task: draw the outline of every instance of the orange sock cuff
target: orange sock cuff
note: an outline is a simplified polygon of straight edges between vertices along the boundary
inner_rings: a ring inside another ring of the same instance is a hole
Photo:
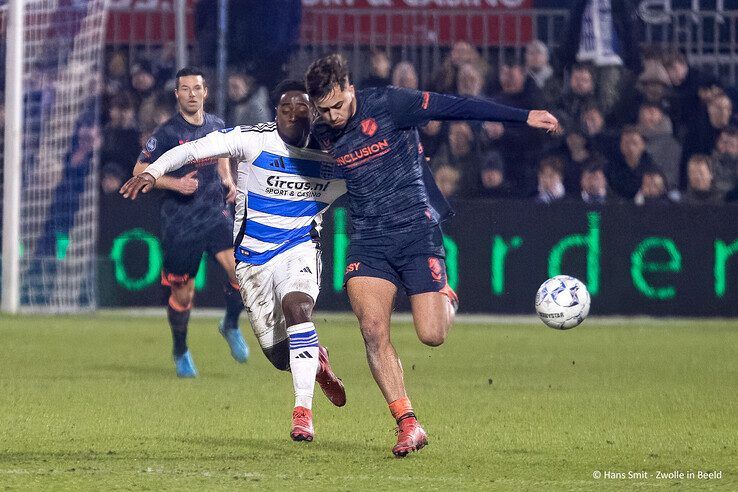
[[[402,417],[408,414],[414,414],[410,399],[406,396],[389,403],[389,408],[391,412],[394,419],[398,420]]]
[[[178,312],[183,312],[191,309],[192,305],[192,303],[186,306],[183,306],[177,302],[174,296],[170,295],[168,302],[169,306],[173,309]]]

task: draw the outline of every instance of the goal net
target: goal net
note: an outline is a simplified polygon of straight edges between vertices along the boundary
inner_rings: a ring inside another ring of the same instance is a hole
[[[75,312],[95,309],[96,299],[97,165],[101,137],[98,114],[102,82],[102,56],[105,28],[105,0],[25,0],[23,28],[24,43],[22,93],[23,114],[20,170],[21,180],[19,271],[19,301],[21,311],[40,312]],[[7,47],[8,0],[0,0],[0,25],[3,47]]]

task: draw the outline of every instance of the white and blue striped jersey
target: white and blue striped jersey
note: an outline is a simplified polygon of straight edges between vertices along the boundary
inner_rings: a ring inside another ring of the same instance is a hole
[[[236,213],[234,227],[234,251],[237,260],[252,264],[263,264],[279,254],[307,241],[316,240],[321,229],[322,215],[335,200],[346,192],[346,186],[340,170],[332,157],[320,151],[290,146],[281,139],[274,123],[264,123],[251,126],[244,126],[212,132],[203,138],[172,148],[144,171],[157,178],[188,163],[195,163],[214,157],[234,157],[239,160],[237,184]]]

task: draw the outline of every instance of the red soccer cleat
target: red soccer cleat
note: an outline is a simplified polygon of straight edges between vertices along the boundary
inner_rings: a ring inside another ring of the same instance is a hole
[[[428,444],[427,436],[424,430],[415,417],[407,417],[400,421],[397,429],[398,437],[396,445],[393,447],[392,452],[396,457],[404,457],[410,452],[419,450]]]
[[[309,442],[313,440],[314,434],[314,430],[312,422],[312,414],[311,410],[304,407],[299,406],[294,409],[292,416],[292,424],[291,437],[293,441],[305,441]]]
[[[336,406],[340,407],[346,405],[346,395],[344,386],[341,379],[336,376],[332,371],[328,357],[328,351],[324,346],[319,346],[319,368],[316,377],[316,381],[330,402]]]

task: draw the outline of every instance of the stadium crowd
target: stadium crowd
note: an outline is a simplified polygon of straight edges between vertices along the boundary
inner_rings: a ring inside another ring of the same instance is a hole
[[[548,108],[563,124],[564,133],[550,136],[527,127],[487,122],[430,122],[421,129],[421,140],[440,189],[448,198],[517,198],[549,203],[565,200],[595,204],[630,201],[640,205],[664,203],[716,204],[738,200],[738,134],[733,88],[721,85],[717,79],[691,65],[682,53],[648,51],[632,66],[603,67],[575,62],[564,71],[553,69],[546,44],[534,40],[525,47],[524,56],[504,58],[498,65],[488,62],[474,46],[462,41],[453,45],[429,82],[421,87],[416,69],[410,61],[393,61],[385,50],[367,52],[369,75],[358,82],[357,88],[388,85],[472,96],[490,97],[500,103],[523,108]],[[129,63],[127,51],[112,51],[107,55],[103,119],[101,162],[103,191],[111,194],[129,177],[137,154],[155,127],[173,115],[171,92],[176,69],[172,55]],[[273,120],[273,112],[266,86],[260,85],[253,73],[233,69],[228,76],[225,122],[230,126]]]

